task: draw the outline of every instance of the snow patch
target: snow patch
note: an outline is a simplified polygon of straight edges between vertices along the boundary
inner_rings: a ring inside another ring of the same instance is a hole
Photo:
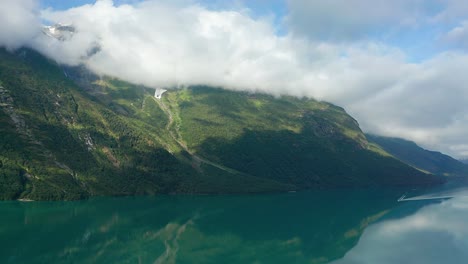
[[[166,89],[158,88],[155,91],[155,98],[160,99],[161,99],[163,94],[167,91]]]

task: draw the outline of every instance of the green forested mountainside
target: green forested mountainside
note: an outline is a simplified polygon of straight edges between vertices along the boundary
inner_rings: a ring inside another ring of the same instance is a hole
[[[0,199],[77,199],[95,195],[124,195],[170,193],[229,193],[283,191],[317,187],[387,185],[413,185],[435,183],[441,179],[420,172],[387,155],[368,143],[357,123],[342,109],[327,103],[288,97],[275,98],[267,95],[235,92],[205,87],[193,87],[168,91],[161,100],[153,98],[154,90],[109,78],[97,78],[91,81],[83,79],[80,87],[69,78],[71,74],[35,52],[24,49],[12,54],[0,49],[0,150]]]
[[[395,157],[408,164],[417,168],[434,174],[446,176],[468,176],[468,165],[440,152],[427,150],[422,148],[415,143],[414,142],[398,138],[385,137],[373,135],[366,135],[367,138]]]

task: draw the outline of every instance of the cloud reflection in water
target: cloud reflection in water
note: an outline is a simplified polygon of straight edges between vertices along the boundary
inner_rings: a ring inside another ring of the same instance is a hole
[[[345,255],[343,259],[333,262],[335,264],[372,264],[377,263],[381,264],[408,263],[414,264],[467,263],[468,257],[468,192],[451,199],[424,207],[412,215],[399,219],[382,222],[370,227],[365,231],[357,245]]]

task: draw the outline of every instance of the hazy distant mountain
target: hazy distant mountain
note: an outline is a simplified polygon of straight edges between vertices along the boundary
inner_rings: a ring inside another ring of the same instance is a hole
[[[369,145],[357,122],[341,108],[328,103],[290,97],[276,98],[268,95],[243,93],[205,87],[192,87],[165,92],[161,100],[154,98],[154,89],[129,84],[116,79],[91,77],[82,69],[63,69],[37,53],[23,49],[14,54],[0,50],[0,155],[0,195],[2,199],[28,198],[33,199],[75,199],[96,195],[123,195],[169,193],[236,193],[282,191],[342,186],[411,185],[438,183],[442,179],[421,172],[395,159],[374,145]]]
[[[449,176],[468,176],[468,166],[462,162],[440,152],[427,150],[420,147],[414,142],[398,138],[393,138],[370,135],[366,135],[369,141],[374,142],[380,146],[386,151],[402,161],[407,163],[415,167],[434,174]]]

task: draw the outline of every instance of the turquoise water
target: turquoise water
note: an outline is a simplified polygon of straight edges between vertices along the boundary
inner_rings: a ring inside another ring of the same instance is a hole
[[[406,261],[402,244],[411,252],[419,252],[412,243],[421,244],[417,239],[429,240],[440,235],[447,239],[437,240],[450,245],[444,248],[461,248],[460,252],[450,252],[456,260],[466,259],[464,253],[468,247],[468,241],[464,236],[464,221],[457,224],[457,217],[464,217],[464,198],[448,200],[441,203],[418,202],[398,203],[397,199],[403,192],[396,190],[356,190],[350,191],[336,190],[263,195],[221,196],[181,196],[102,198],[72,202],[0,202],[0,263],[328,263],[332,262],[343,263],[438,263],[434,262],[420,262],[412,255],[412,261]],[[433,231],[440,221],[448,221],[457,227],[446,226]],[[437,218],[438,213],[448,213],[456,215],[449,219]],[[417,236],[408,234],[419,229]],[[433,245],[442,248],[440,242]],[[465,207],[468,213],[468,199]],[[426,250],[432,245],[424,245]],[[396,254],[403,259],[395,259]]]

